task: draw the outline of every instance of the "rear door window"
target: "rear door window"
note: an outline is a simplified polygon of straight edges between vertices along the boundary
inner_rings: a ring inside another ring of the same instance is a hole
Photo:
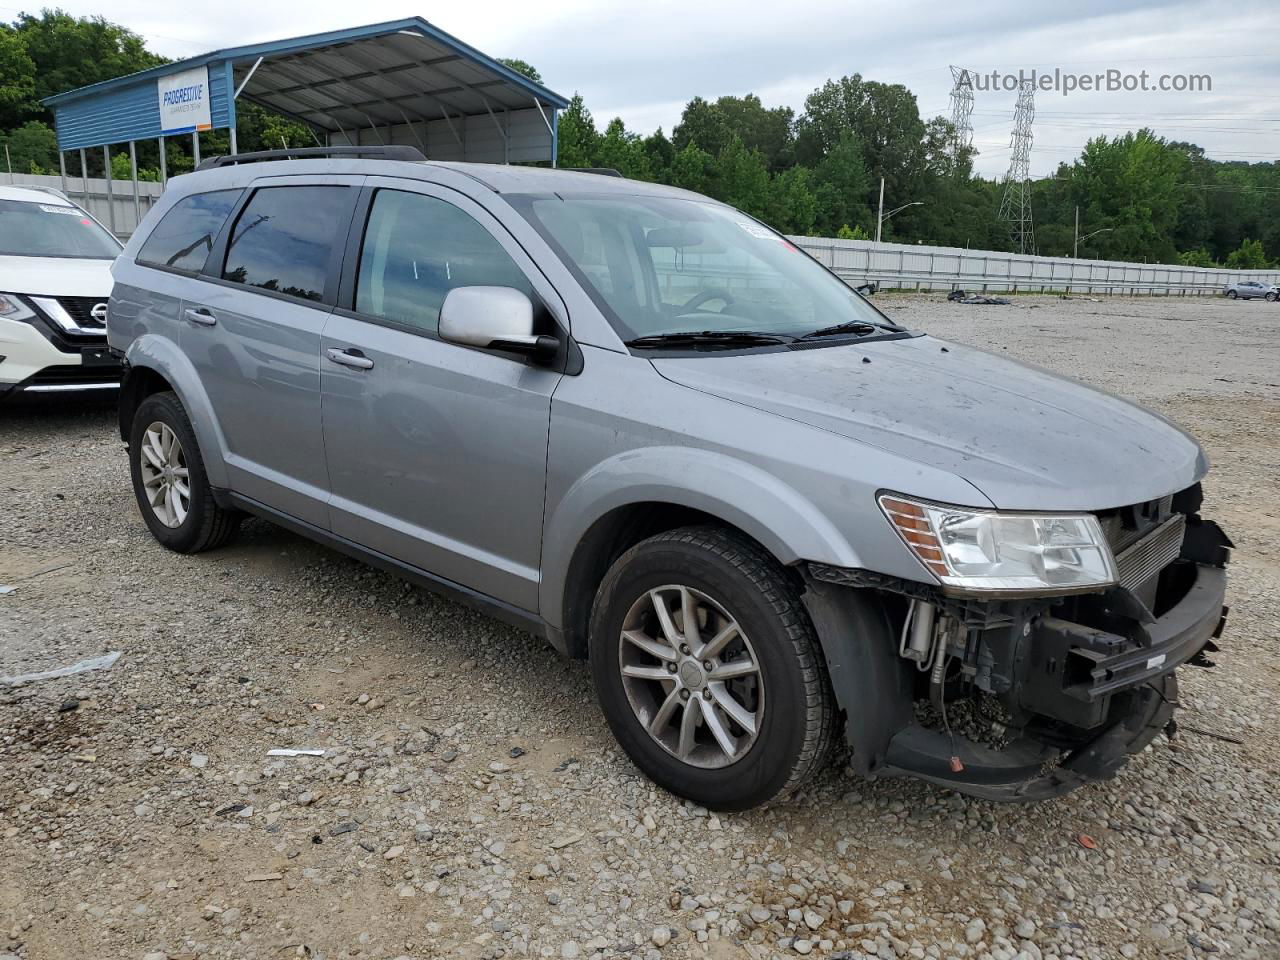
[[[178,201],[164,216],[140,249],[135,259],[139,263],[195,273],[202,269],[218,235],[241,194],[239,189],[194,194]]]
[[[349,221],[352,189],[344,186],[302,185],[260,188],[250,199],[233,225],[222,277],[227,280],[263,290],[317,302],[322,300],[333,270],[334,250],[344,244]]]

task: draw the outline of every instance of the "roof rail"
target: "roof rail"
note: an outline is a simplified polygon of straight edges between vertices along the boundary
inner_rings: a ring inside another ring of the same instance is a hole
[[[213,169],[243,163],[261,162],[286,159],[305,159],[339,157],[411,161],[426,161],[426,157],[418,148],[407,145],[372,145],[360,146],[307,147],[300,148],[260,151],[208,158],[200,163],[196,170]]]
[[[601,167],[571,167],[569,168],[561,168],[573,172],[579,172],[614,177],[623,178],[623,174],[615,168]]]

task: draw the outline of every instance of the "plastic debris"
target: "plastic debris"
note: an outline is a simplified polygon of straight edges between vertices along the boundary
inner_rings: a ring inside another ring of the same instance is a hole
[[[0,584],[0,596],[14,592],[18,588],[14,585],[4,584]]]
[[[326,751],[322,748],[274,748],[267,751],[267,756],[273,757],[324,756]]]
[[[952,290],[947,297],[948,301],[966,304],[999,305],[1009,305],[1013,301],[1003,297],[993,297],[982,294],[969,294],[966,290]]]
[[[110,669],[122,654],[122,651],[115,651],[105,655],[81,661],[72,665],[51,670],[0,678],[0,684],[11,686],[19,686],[27,683],[64,677],[97,670]]]
[[[1096,850],[1098,846],[1097,842],[1088,834],[1081,833],[1076,836],[1077,842],[1083,847],[1092,850]]]

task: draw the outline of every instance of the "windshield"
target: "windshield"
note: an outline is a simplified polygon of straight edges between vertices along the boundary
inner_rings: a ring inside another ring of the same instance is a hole
[[[78,208],[53,202],[48,203],[0,200],[0,256],[54,257],[115,259],[122,247],[110,234]]]
[[[572,194],[509,196],[513,204],[560,253],[624,340],[682,333],[744,331],[798,337],[833,325],[872,323],[890,330],[898,329],[845,284],[779,234],[735,210],[713,203],[680,198]]]

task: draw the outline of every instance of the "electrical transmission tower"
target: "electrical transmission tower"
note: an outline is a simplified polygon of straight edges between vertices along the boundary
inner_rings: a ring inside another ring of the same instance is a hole
[[[970,73],[967,69],[952,65],[950,69],[953,79],[953,86],[950,97],[950,110],[953,129],[953,151],[958,157],[962,150],[971,149],[973,136],[972,122],[971,118],[974,104],[974,91]]]
[[[1030,152],[1033,138],[1032,127],[1034,116],[1034,85],[1029,81],[1024,81],[1021,85],[1015,107],[1014,124],[1011,140],[1011,160],[1005,179],[1005,189],[999,214],[1000,219],[1009,221],[1013,248],[1021,254],[1033,254],[1035,250],[1033,222],[1031,205]]]

